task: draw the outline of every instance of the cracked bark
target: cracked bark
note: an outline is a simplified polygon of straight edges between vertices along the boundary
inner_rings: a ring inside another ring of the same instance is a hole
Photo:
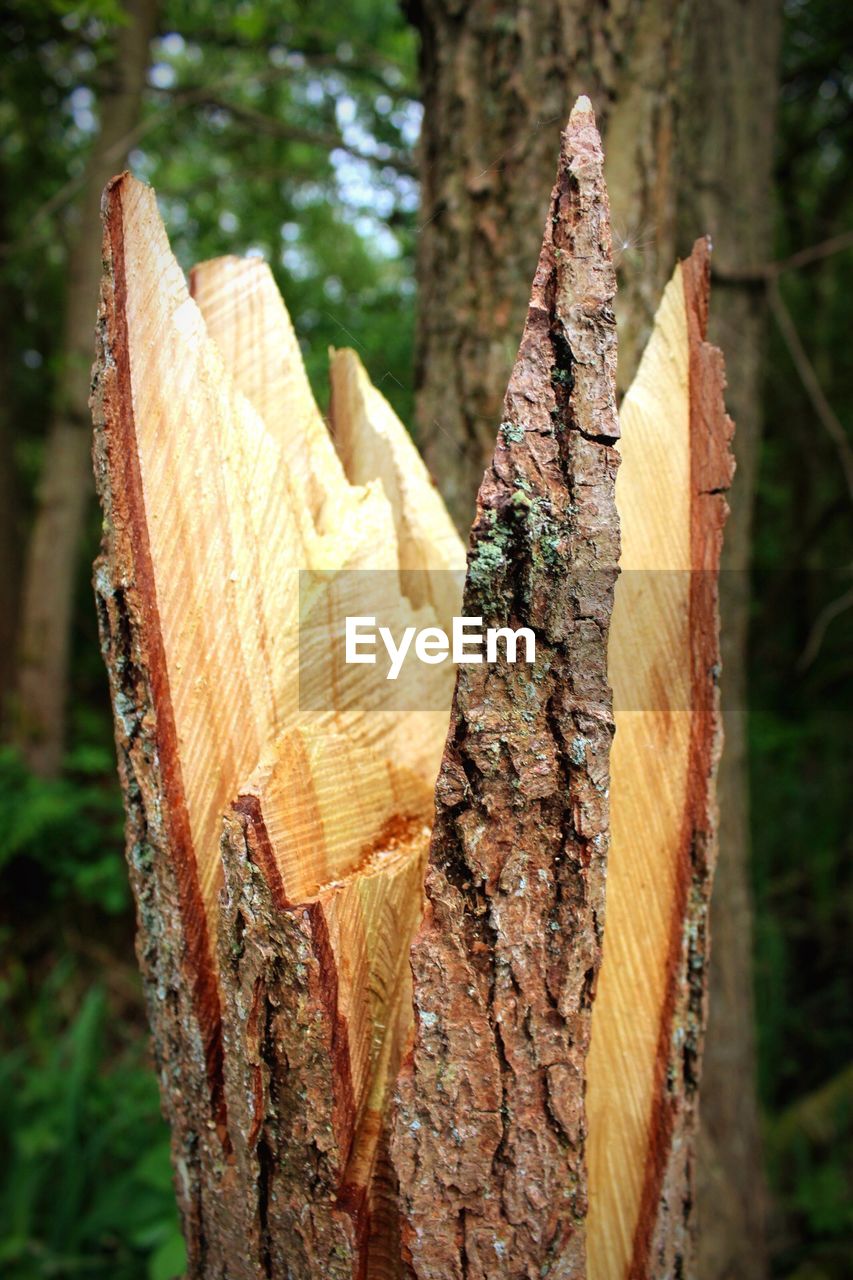
[[[344,888],[331,888],[310,901],[290,902],[278,871],[260,800],[249,793],[238,800],[226,818],[222,849],[225,878],[219,933],[219,979],[223,997],[224,1082],[237,1185],[242,1188],[232,1232],[242,1245],[228,1272],[236,1280],[368,1280],[393,1280],[401,1275],[396,1183],[388,1158],[387,1116],[391,1092],[410,1025],[410,985],[399,972],[384,1013],[387,1023],[366,1094],[355,1077],[352,1037],[356,1029],[346,1013],[347,966],[357,967],[357,949],[349,931],[351,947],[344,962],[334,942],[336,902]],[[399,828],[400,860],[397,873],[411,890],[407,895],[409,919],[388,932],[404,966],[406,945],[418,916],[426,829],[422,816]]]
[[[402,1076],[392,1149],[401,1187],[404,1250],[418,1280],[583,1275],[585,1213],[583,1077],[603,926],[604,874],[608,834],[608,757],[612,727],[605,652],[619,544],[613,494],[616,465],[614,278],[600,144],[589,102],[581,99],[566,130],[522,342],[505,399],[499,442],[478,494],[463,611],[491,625],[530,626],[538,638],[535,676],[509,665],[459,668],[448,742],[436,788],[436,817],[426,882],[427,914],[412,949],[416,1029],[412,1061]]]

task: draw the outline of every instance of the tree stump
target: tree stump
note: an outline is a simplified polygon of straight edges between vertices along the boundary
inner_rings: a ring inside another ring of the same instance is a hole
[[[527,321],[471,533],[468,557],[407,433],[352,352],[332,352],[330,424],[316,408],[286,309],[264,263],[223,258],[194,268],[189,288],[171,253],[151,190],[124,174],[104,192],[104,272],[93,397],[96,473],[105,529],[95,580],[104,655],[110,676],[142,969],[165,1114],[172,1127],[176,1186],[193,1280],[497,1280],[501,1277],[672,1276],[689,1269],[692,1159],[705,998],[707,911],[715,845],[714,774],[720,739],[716,581],[730,463],[720,355],[705,344],[709,255],[702,241],[668,286],[639,374],[617,419],[611,247],[601,149],[589,101],[580,98],[566,129]],[[344,656],[340,622],[367,612],[425,655],[400,684]],[[535,659],[448,662],[437,638],[461,614],[500,635],[521,630],[535,642]]]

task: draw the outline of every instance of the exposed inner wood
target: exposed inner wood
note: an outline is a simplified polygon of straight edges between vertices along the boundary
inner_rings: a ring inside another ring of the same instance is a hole
[[[228,1163],[256,1161],[254,1211],[243,1190],[245,1229],[262,1251],[286,1250],[274,1240],[263,1144],[291,1143],[290,1194],[307,1187],[316,1145],[285,1134],[257,1054],[264,1048],[258,1011],[274,1008],[289,976],[270,972],[247,1005],[243,983],[252,965],[250,915],[266,893],[264,925],[305,954],[307,971],[317,977],[313,1044],[336,1047],[317,1111],[336,1115],[322,1213],[334,1208],[326,1260],[321,1247],[298,1274],[359,1275],[368,1250],[390,1257],[394,1251],[376,1236],[387,1210],[390,1171],[380,1142],[389,1087],[410,1031],[408,944],[421,910],[421,883],[437,772],[452,689],[451,665],[420,667],[424,709],[399,712],[376,681],[366,706],[363,667],[347,665],[322,628],[311,630],[300,676],[300,571],[316,571],[302,595],[339,616],[360,612],[354,570],[377,573],[380,620],[395,630],[437,623],[433,604],[465,563],[462,547],[403,428],[353,356],[337,353],[336,431],[347,444],[347,474],[313,399],[289,318],[265,264],[224,259],[195,268],[190,297],[148,188],[124,175],[104,197],[107,259],[98,477],[107,515],[101,589],[112,636],[129,627],[139,686],[113,672],[118,735],[132,714],[150,727],[153,756],[127,797],[155,837],[155,893],[177,877],[184,972],[190,978],[213,1097],[224,1087],[229,1114],[213,1109],[224,1146],[218,1164],[188,1137],[180,1153],[209,1163],[183,1180],[229,1190]],[[163,1044],[181,1044],[171,1001],[151,999],[155,1036]],[[209,1249],[216,1228],[196,1199],[182,1207],[201,1249]],[[316,1087],[310,1060],[292,1053],[287,1088]],[[152,991],[161,985],[149,918],[142,915],[140,946],[151,959]],[[244,1076],[255,1101],[243,1127],[237,1084]],[[181,1078],[166,1073],[163,1087],[177,1089],[171,1114],[181,1110]],[[405,458],[406,484],[385,464]],[[219,913],[224,860],[227,915]],[[435,522],[435,558],[429,555],[431,520]]]
[[[190,291],[201,312],[210,337],[216,345],[237,388],[247,397],[280,447],[291,488],[298,494],[300,507],[308,509],[316,526],[326,529],[339,528],[345,513],[340,504],[351,506],[355,496],[346,481],[343,468],[308,383],[298,340],[269,268],[259,260],[224,257],[195,265],[190,274]]]
[[[213,298],[215,344],[171,254],[150,189],[126,178],[113,196],[121,201],[127,288],[126,301],[135,440],[163,641],[193,848],[205,903],[213,911],[219,883],[218,842],[221,813],[281,731],[298,720],[298,570],[303,569],[396,569],[397,553],[394,513],[383,488],[375,481],[363,488],[348,485],[315,405],[285,311],[265,266],[249,262],[240,274],[230,262],[208,264],[195,274],[211,286],[200,299]],[[443,730],[437,729],[429,752],[406,727],[400,729],[393,755],[403,763],[411,762],[427,780],[435,771]],[[319,534],[306,517],[305,487],[328,494],[337,514],[329,532]],[[270,379],[284,402],[271,431],[248,397],[266,407],[267,362],[275,369],[276,359],[287,371]],[[226,314],[212,279],[219,270],[243,283]],[[336,711],[345,711],[348,668],[340,665]],[[360,736],[367,739],[386,733],[364,716]],[[250,350],[226,335],[258,334]],[[233,379],[222,360],[234,360]]]
[[[393,506],[403,589],[414,605],[430,602],[443,626],[447,627],[461,597],[464,556],[460,556],[460,541],[453,523],[408,433],[402,427],[385,399],[371,383],[356,353],[348,349],[331,352],[331,429],[348,478],[354,484],[363,484],[378,476]]]
[[[587,1085],[589,1185],[588,1274],[591,1280],[689,1272],[690,1154],[704,1000],[705,918],[713,848],[713,772],[718,748],[716,576],[731,464],[727,449],[732,427],[723,410],[720,356],[704,343],[707,302],[707,245],[699,241],[689,262],[678,266],[664,294],[648,346],[620,412],[622,462],[615,482],[623,545],[607,654],[617,728],[611,754],[611,834],[603,963],[593,1014]],[[664,1236],[667,1267],[649,1262],[659,1234]]]

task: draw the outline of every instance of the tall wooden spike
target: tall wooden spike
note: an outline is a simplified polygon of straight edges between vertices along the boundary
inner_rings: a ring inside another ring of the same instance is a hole
[[[190,273],[190,290],[204,318],[208,334],[215,343],[235,383],[259,413],[273,438],[278,442],[292,490],[320,528],[341,527],[344,515],[340,504],[352,505],[355,497],[346,482],[343,467],[311,391],[296,335],[267,263],[257,259],[228,256],[197,264]]]
[[[412,949],[416,1030],[411,1069],[403,1076],[393,1154],[401,1185],[405,1252],[419,1280],[498,1280],[502,1277],[583,1275],[586,1196],[583,1086],[592,1001],[601,950],[608,823],[608,759],[612,729],[605,651],[618,553],[614,495],[616,452],[614,277],[600,143],[589,101],[580,99],[567,126],[522,342],[506,396],[498,446],[478,495],[463,611],[502,626],[529,626],[536,634],[536,665],[460,666],[448,740],[437,786],[437,809],[427,877],[427,914]]]

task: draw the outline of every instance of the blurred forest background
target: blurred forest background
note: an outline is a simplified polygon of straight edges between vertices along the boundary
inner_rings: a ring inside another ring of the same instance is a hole
[[[7,1277],[167,1278],[181,1273],[182,1247],[133,951],[133,912],[122,855],[122,816],[90,579],[100,529],[89,469],[88,383],[99,259],[98,195],[107,177],[126,166],[154,185],[181,264],[227,253],[264,255],[291,311],[320,404],[326,403],[326,347],[353,345],[417,439],[455,511],[466,511],[490,442],[520,326],[568,103],[589,91],[604,125],[620,282],[620,379],[625,385],[674,257],[708,229],[715,235],[715,331],[727,350],[739,461],[726,600],[729,728],[712,1015],[703,1106],[708,1136],[700,1178],[703,1280],[760,1276],[841,1280],[853,1255],[849,1170],[853,1060],[850,1029],[851,838],[850,711],[852,450],[846,427],[853,419],[853,10],[839,0],[662,0],[583,7],[570,1],[411,3],[405,13],[393,0],[224,2],[11,0],[2,16],[0,143],[0,685],[5,709],[0,768],[0,1267]]]

